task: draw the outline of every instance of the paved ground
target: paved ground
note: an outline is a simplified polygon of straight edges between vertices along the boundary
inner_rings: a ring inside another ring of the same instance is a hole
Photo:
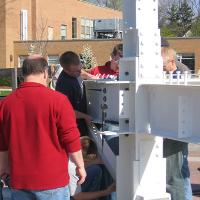
[[[196,145],[190,144],[189,147],[189,161],[191,176],[191,181],[193,189],[193,191],[196,190],[194,191],[199,191],[199,196],[197,195],[193,196],[193,200],[200,200],[200,171],[199,171],[196,169],[200,167],[200,145]]]

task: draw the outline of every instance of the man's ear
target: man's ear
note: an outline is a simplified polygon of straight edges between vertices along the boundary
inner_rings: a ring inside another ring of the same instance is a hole
[[[176,70],[177,69],[175,60],[170,61],[172,62],[173,71],[174,70]]]
[[[44,74],[44,78],[47,79],[48,77],[48,69],[45,69]]]

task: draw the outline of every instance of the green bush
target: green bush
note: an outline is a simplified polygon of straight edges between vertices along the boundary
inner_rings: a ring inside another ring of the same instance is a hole
[[[11,87],[12,85],[12,81],[11,77],[0,77],[0,86],[6,86]]]
[[[4,97],[10,94],[12,91],[6,90],[1,91],[0,89],[0,97]]]

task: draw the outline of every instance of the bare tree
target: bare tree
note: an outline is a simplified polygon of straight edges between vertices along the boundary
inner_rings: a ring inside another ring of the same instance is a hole
[[[110,7],[117,10],[121,10],[122,6],[122,0],[106,0],[106,6]]]
[[[190,0],[190,3],[193,9],[194,13],[198,16],[200,16],[200,0]]]
[[[46,49],[48,42],[48,19],[46,19],[41,16],[41,19],[39,25],[38,23],[38,28],[36,32],[36,46],[38,50],[38,51],[41,55],[46,56],[47,52],[47,47]]]
[[[41,16],[40,19],[40,20],[36,28],[36,37],[34,41],[26,43],[27,49],[30,55],[31,54],[39,54],[43,56],[46,56],[47,54],[48,35],[48,19],[45,18]]]
[[[102,0],[96,0],[98,5],[101,5],[99,6],[103,5],[103,4]]]
[[[167,18],[167,14],[170,9],[172,6],[173,5],[177,5],[179,8],[182,2],[183,3],[184,0],[159,0],[159,25],[162,29],[163,26],[165,28],[161,30],[165,30],[166,29],[168,31],[169,26]],[[190,36],[200,36],[200,0],[187,0],[188,5],[190,6],[193,12],[193,17],[191,27],[190,31],[189,29],[186,35],[189,37]],[[183,25],[179,26],[182,27],[183,27]]]
[[[158,8],[159,10],[159,26],[164,25],[162,24],[166,22],[166,18],[167,14],[171,8],[173,4],[174,5],[178,5],[178,7],[180,7],[184,0],[159,0]],[[194,12],[195,13],[196,13],[195,10],[197,11],[199,8],[199,6],[198,1],[200,2],[200,0],[191,0],[187,0],[187,2],[192,8]]]
[[[87,1],[92,2],[102,6],[110,7],[110,8],[118,10],[121,10],[122,4],[122,0],[97,0],[93,1],[89,0],[84,0]]]

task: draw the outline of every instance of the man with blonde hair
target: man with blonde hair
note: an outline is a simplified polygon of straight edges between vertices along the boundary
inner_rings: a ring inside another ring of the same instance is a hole
[[[177,70],[176,64],[175,62],[176,58],[176,54],[175,50],[168,47],[165,47],[161,49],[161,53],[163,60],[163,69],[168,72],[171,71],[173,72]]]
[[[162,47],[161,49],[161,53],[163,60],[163,67],[164,71],[168,72],[172,71],[174,74],[178,71],[180,71],[181,74],[185,72],[186,70],[189,74],[190,72],[189,68],[185,65],[181,63],[178,60],[177,62],[177,58],[176,51],[175,50],[169,47]]]
[[[166,158],[167,162],[166,173],[167,193],[168,191],[171,195],[171,199],[174,200],[191,200],[192,198],[192,194],[190,180],[190,173],[188,165],[188,143],[173,140],[169,139],[164,139],[163,148],[163,153]],[[164,47],[161,49],[161,53],[163,60],[163,68],[167,73],[171,71],[174,75],[178,71],[180,71],[180,73],[184,73],[184,71],[188,71],[189,73],[189,69],[184,65],[181,65],[177,66],[176,63],[176,53],[174,49],[168,47]],[[176,76],[172,77],[176,79]]]

